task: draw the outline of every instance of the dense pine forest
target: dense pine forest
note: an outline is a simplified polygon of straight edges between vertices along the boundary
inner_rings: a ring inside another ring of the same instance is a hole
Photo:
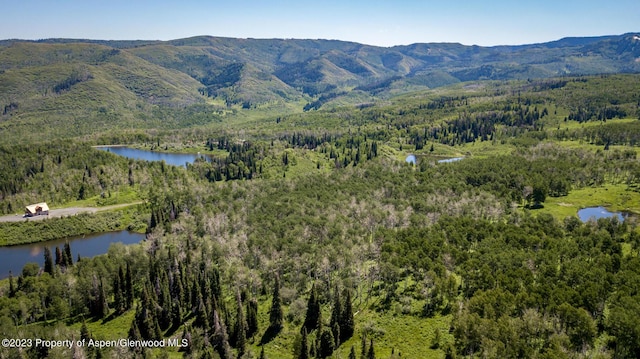
[[[302,111],[275,113],[238,105],[206,122],[210,107],[203,105],[188,128],[123,129],[85,134],[63,141],[2,141],[0,148],[0,212],[9,216],[22,211],[25,204],[45,200],[54,208],[132,204],[123,208],[75,217],[0,223],[0,244],[8,245],[88,233],[128,229],[146,233],[146,240],[136,245],[113,245],[106,254],[92,258],[73,258],[66,248],[44,254],[43,265],[32,263],[0,282],[0,337],[14,340],[0,348],[2,358],[442,358],[640,358],[640,233],[636,227],[640,206],[640,165],[637,146],[640,134],[640,76],[628,74],[499,81],[474,81],[355,103],[309,107]],[[91,146],[117,144],[142,149],[207,155],[184,167],[127,159]],[[605,218],[582,222],[576,211],[592,205],[625,212],[625,221]],[[35,339],[94,343],[54,348],[36,343]],[[61,93],[89,78],[78,75],[52,90]],[[212,76],[203,97],[211,96],[221,78]],[[183,107],[167,117],[189,116]],[[404,160],[411,153],[417,158],[415,165]]]

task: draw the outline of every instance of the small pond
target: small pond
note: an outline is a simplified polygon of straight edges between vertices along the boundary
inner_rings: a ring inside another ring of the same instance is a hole
[[[462,160],[465,157],[458,157],[441,159],[437,160],[438,157],[430,156],[426,155],[428,156],[421,156],[421,158],[425,159],[431,162],[432,164],[434,160],[437,163],[450,163]],[[417,164],[417,156],[414,154],[410,154],[406,157],[405,162],[415,165]]]
[[[197,154],[169,153],[151,151],[131,148],[124,146],[96,146],[97,149],[113,153],[124,157],[148,161],[163,161],[170,165],[186,167],[186,163],[194,163],[197,158],[203,157],[203,155]]]
[[[463,159],[465,157],[453,157],[455,158],[450,158],[439,160],[438,159],[437,163],[450,163],[459,161]]]
[[[620,222],[624,221],[626,214],[618,212],[610,212],[605,208],[601,206],[597,207],[589,207],[578,210],[578,216],[582,222],[586,222],[590,220],[596,220],[600,218],[608,218],[617,217]]]
[[[146,235],[137,233],[125,231],[119,231],[76,237],[55,240],[30,244],[6,247],[0,247],[0,278],[7,278],[10,270],[16,278],[20,274],[25,264],[32,262],[36,263],[43,267],[44,263],[44,246],[50,247],[55,262],[55,248],[59,247],[62,251],[66,242],[69,242],[71,248],[73,261],[76,261],[78,254],[82,257],[92,257],[98,255],[107,253],[109,246],[113,243],[120,242],[124,244],[131,244],[138,243],[144,239]]]

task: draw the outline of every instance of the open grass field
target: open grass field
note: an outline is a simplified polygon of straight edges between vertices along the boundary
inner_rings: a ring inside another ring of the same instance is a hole
[[[629,188],[625,185],[612,185],[611,184],[598,187],[591,187],[572,190],[567,196],[561,197],[548,197],[544,204],[544,208],[534,211],[541,213],[548,213],[561,220],[569,216],[577,216],[577,211],[583,208],[602,206],[611,211],[618,212],[629,212],[637,215],[640,214],[640,193]]]

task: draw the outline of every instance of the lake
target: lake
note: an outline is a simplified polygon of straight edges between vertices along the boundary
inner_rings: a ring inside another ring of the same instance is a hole
[[[38,263],[42,268],[44,264],[44,246],[50,247],[54,262],[55,260],[55,248],[56,246],[63,250],[65,242],[69,241],[71,249],[73,261],[76,261],[78,254],[83,258],[90,257],[106,253],[112,243],[122,242],[124,244],[131,244],[138,243],[144,239],[146,235],[137,233],[125,231],[113,232],[89,235],[81,237],[75,237],[44,242],[6,247],[0,247],[0,278],[7,278],[10,270],[16,278],[22,271],[22,269],[26,263],[33,262]]]
[[[158,152],[131,148],[123,146],[96,146],[97,149],[113,153],[124,157],[141,160],[150,161],[165,161],[166,164],[177,166],[186,167],[186,163],[194,163],[197,158],[204,157],[203,155],[195,154],[171,153]]]
[[[406,157],[405,162],[409,163],[413,165],[416,165],[417,163],[417,159],[415,155],[413,154],[411,154]]]
[[[590,220],[596,220],[600,218],[608,218],[617,217],[620,222],[624,221],[625,217],[624,213],[616,212],[610,212],[605,207],[600,206],[598,207],[591,207],[580,209],[578,212],[578,216],[582,222],[586,222]]]

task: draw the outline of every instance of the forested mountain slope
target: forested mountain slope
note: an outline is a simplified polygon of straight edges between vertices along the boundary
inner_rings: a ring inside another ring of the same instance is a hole
[[[92,258],[57,250],[45,251],[0,283],[0,337],[24,340],[2,341],[1,358],[141,358],[444,358],[639,358],[640,344],[640,233],[637,226],[640,209],[640,74],[635,73],[638,41],[634,34],[601,38],[565,39],[549,44],[487,48],[447,44],[420,44],[385,49],[338,41],[229,39],[201,37],[166,42],[49,40],[41,42],[4,42],[0,50],[0,213],[16,215],[28,204],[46,200],[51,207],[132,205],[79,217],[0,223],[0,244],[7,245],[125,228],[147,233],[141,244],[112,246],[108,253]],[[91,147],[96,144],[125,144],[138,149],[206,155],[183,167],[127,158]],[[604,218],[584,223],[576,216],[579,209],[594,206],[625,213],[624,221]],[[100,344],[50,348],[27,340],[83,340]],[[599,73],[591,76],[567,76],[566,69]],[[155,348],[126,345],[151,340]]]
[[[8,133],[28,134],[23,126],[43,129],[61,136],[82,135],[117,128],[179,128],[219,121],[230,110],[271,108],[283,112],[317,109],[329,103],[359,103],[417,89],[432,88],[463,81],[484,80],[530,79],[565,75],[634,72],[640,71],[640,37],[633,34],[590,38],[569,38],[543,44],[485,47],[445,43],[418,44],[385,48],[332,40],[233,39],[203,36],[169,41],[101,41],[56,39],[37,41],[4,40],[0,44],[0,127]]]

